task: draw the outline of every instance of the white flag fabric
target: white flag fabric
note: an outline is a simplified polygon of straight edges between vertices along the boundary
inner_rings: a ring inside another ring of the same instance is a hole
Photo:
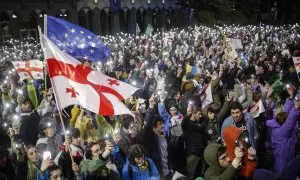
[[[42,39],[45,49],[46,58],[49,71],[49,75],[53,86],[59,107],[64,108],[72,105],[77,104],[95,113],[103,115],[109,115],[132,114],[128,108],[121,101],[128,98],[139,88],[137,88],[128,84],[109,77],[103,74],[99,71],[95,71],[90,67],[84,65],[80,62],[69,55],[63,52],[57,47],[46,37],[42,35]]]
[[[265,112],[265,109],[262,101],[261,99],[257,102],[253,102],[253,104],[246,109],[246,112],[252,113],[250,114],[254,117],[252,118],[255,118],[259,117],[260,114]]]
[[[212,103],[213,103],[212,91],[211,86],[210,84],[209,84],[205,86],[200,94],[200,97],[202,105],[201,108],[203,109]]]
[[[28,79],[28,78],[35,79],[43,79],[43,62],[39,60],[27,60],[25,61],[12,61],[12,63],[15,69],[18,73],[20,77],[21,80]]]
[[[295,68],[297,72],[297,74],[300,73],[300,57],[293,57],[293,61],[295,66]]]
[[[241,39],[230,39],[230,41],[229,42],[234,49],[243,49],[243,45],[242,44]]]
[[[225,54],[224,55],[229,62],[235,60],[238,56],[238,55],[235,49],[230,45],[230,46],[225,49],[224,52]]]

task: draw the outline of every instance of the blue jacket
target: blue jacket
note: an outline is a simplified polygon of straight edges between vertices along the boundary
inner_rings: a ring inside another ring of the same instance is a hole
[[[281,173],[284,169],[287,164],[295,157],[295,148],[297,141],[298,134],[298,130],[299,126],[297,122],[299,118],[300,114],[300,110],[293,108],[293,104],[294,104],[292,100],[287,99],[284,106],[284,112],[289,112],[289,115],[284,124],[281,125],[277,123],[278,122],[274,119],[270,120],[266,122],[266,126],[270,128],[272,130],[271,133],[272,148],[275,158],[275,169],[277,173]]]
[[[158,110],[161,117],[163,118],[164,122],[164,131],[168,138],[170,135],[181,136],[183,132],[182,131],[181,124],[176,122],[176,125],[172,127],[171,126],[171,116],[167,111],[165,105],[162,103],[158,103]],[[182,116],[181,114],[177,113],[178,116]]]
[[[258,135],[256,127],[256,123],[254,119],[250,113],[243,113],[243,116],[245,120],[246,124],[247,131],[248,129],[250,143],[253,148],[256,148],[256,141],[258,137]],[[232,117],[233,116],[230,116],[224,120],[223,125],[222,123],[221,133],[222,139],[223,137],[223,131],[224,131],[226,127],[231,126],[236,126],[236,124]]]
[[[122,172],[122,179],[125,180],[159,180],[160,178],[160,176],[156,167],[154,163],[151,159],[147,158],[145,158],[149,166],[150,167],[146,170],[142,170],[144,171],[139,170],[137,166],[131,164],[127,158],[127,160]],[[129,169],[130,167],[131,169],[130,171]],[[131,174],[130,172],[131,171]]]
[[[49,180],[50,178],[50,174],[49,170],[47,170],[43,173],[40,172],[42,171],[38,171],[37,178],[37,180]],[[76,175],[74,179],[75,180],[83,180],[83,176],[79,173],[77,174]],[[62,178],[62,180],[65,180],[65,178]]]

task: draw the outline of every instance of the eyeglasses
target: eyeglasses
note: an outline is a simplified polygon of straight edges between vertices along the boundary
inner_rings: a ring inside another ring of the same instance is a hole
[[[170,111],[177,111],[177,109],[175,108],[170,108]]]

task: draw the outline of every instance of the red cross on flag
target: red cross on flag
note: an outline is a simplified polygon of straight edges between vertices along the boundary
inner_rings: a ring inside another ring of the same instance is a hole
[[[12,63],[15,69],[18,73],[22,81],[23,80],[28,78],[35,79],[43,79],[43,62],[38,60],[28,60],[24,61],[12,61]]]
[[[77,104],[95,113],[103,115],[110,115],[131,114],[130,110],[121,101],[128,98],[137,90],[137,88],[128,84],[109,77],[103,74],[99,71],[96,71],[89,67],[84,65],[80,62],[69,55],[64,53],[57,47],[45,36],[41,38],[44,45],[47,63],[51,80],[55,93],[59,107],[64,108],[70,105]]]
[[[299,72],[300,74],[300,57],[293,57],[293,61],[295,66],[295,68],[298,74]]]

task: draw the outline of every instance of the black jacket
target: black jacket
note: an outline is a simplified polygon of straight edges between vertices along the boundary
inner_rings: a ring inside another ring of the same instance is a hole
[[[145,124],[143,135],[143,139],[144,143],[143,144],[147,154],[149,158],[150,158],[154,161],[155,165],[160,173],[162,172],[162,164],[160,154],[160,147],[159,140],[156,134],[154,133],[153,128],[153,123],[155,112],[156,111],[152,108],[149,108],[146,114],[145,120],[146,126]]]
[[[21,120],[20,135],[23,142],[27,145],[31,144],[32,145],[36,145],[36,143],[38,139],[38,131],[39,127],[40,117],[36,110],[35,110],[31,113],[22,113],[21,116]]]
[[[182,124],[183,134],[185,139],[186,149],[186,154],[187,156],[192,155],[203,156],[203,154],[204,150],[207,145],[207,140],[208,138],[206,133],[207,121],[194,121],[190,120],[190,117],[186,116],[183,121]]]

